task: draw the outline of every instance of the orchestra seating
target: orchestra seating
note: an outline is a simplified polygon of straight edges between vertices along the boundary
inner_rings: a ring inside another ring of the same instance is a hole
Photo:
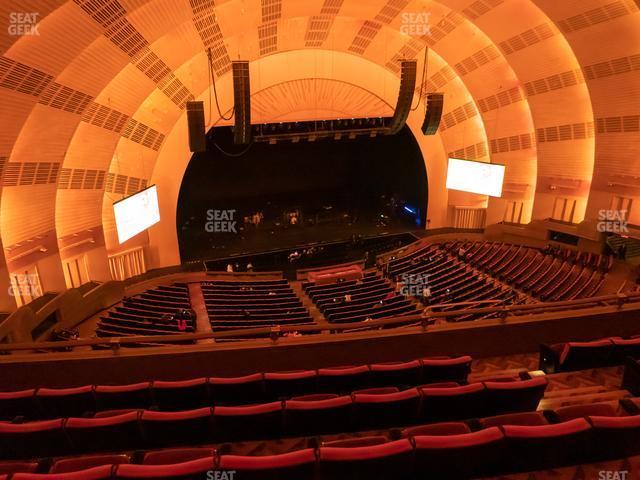
[[[174,318],[179,310],[192,308],[187,284],[175,283],[168,286],[161,285],[153,289],[148,290],[141,294],[125,298],[120,304],[110,309],[106,315],[101,316],[97,324],[96,335],[100,337],[110,337],[136,335],[143,335],[152,336],[185,333],[192,333],[195,329],[194,319],[190,318]]]
[[[414,303],[403,295],[395,292],[387,280],[374,271],[365,273],[363,280],[352,280],[320,285],[310,282],[303,283],[304,290],[328,321],[332,323],[340,323],[359,322],[368,319],[378,319],[387,317],[407,315],[416,313],[416,308]]]
[[[295,293],[287,280],[262,280],[258,281],[213,281],[203,282],[201,286],[213,332],[246,328],[269,327],[277,326],[308,325],[314,323],[309,313]]]

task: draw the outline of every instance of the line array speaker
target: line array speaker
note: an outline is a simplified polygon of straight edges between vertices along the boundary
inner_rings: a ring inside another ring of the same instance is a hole
[[[422,127],[422,131],[424,135],[435,135],[440,125],[444,103],[444,93],[431,93],[427,95],[427,107],[424,121]]]
[[[396,107],[391,122],[388,134],[392,135],[398,133],[404,126],[411,110],[411,106],[415,89],[416,80],[417,60],[406,60],[401,62],[401,79],[399,93]]]
[[[188,101],[186,104],[188,127],[189,147],[191,152],[202,152],[206,151],[205,121],[204,112],[204,103],[201,101]]]
[[[246,144],[250,143],[252,135],[251,122],[250,87],[249,61],[233,61],[232,65],[233,79],[235,120],[234,131],[234,144]]]

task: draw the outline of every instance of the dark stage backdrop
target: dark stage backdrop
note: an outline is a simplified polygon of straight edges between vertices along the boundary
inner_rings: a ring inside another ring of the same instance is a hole
[[[414,230],[424,225],[428,195],[426,170],[420,149],[410,130],[406,126],[398,135],[336,140],[332,139],[299,142],[255,143],[247,150],[232,145],[231,127],[220,127],[209,132],[208,152],[193,155],[182,182],[177,208],[177,225],[182,261],[222,257],[238,253],[246,253],[297,246],[312,242],[350,238],[354,234],[369,235],[390,231]],[[243,219],[257,213],[262,213],[262,222],[256,227]],[[287,212],[298,211],[299,222],[296,226],[289,225]],[[224,155],[217,146],[235,156]]]

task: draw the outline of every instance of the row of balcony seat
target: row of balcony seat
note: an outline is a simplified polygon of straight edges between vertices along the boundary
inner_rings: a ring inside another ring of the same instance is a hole
[[[226,478],[232,473],[240,478],[256,480],[357,479],[385,478],[404,479],[433,478],[464,479],[542,469],[549,469],[584,462],[604,461],[640,453],[640,398],[620,401],[627,411],[621,414],[610,404],[597,404],[566,407],[552,411],[509,414],[462,422],[436,423],[366,434],[357,437],[325,440],[321,438],[291,451],[253,455],[234,455],[233,449],[208,446],[140,452],[135,454],[123,453],[54,459],[54,462],[0,462],[0,479],[23,480],[51,479],[68,480],[160,478],[171,479],[217,478]]]
[[[63,418],[22,423],[0,422],[0,457],[7,459],[16,459],[75,454],[120,449],[150,448],[218,442],[248,441],[298,436],[309,436],[412,425],[428,422],[457,420],[499,414],[535,410],[547,387],[547,379],[543,376],[527,380],[497,381],[478,382],[462,386],[452,383],[435,384],[402,390],[392,387],[356,391],[350,395],[322,394],[294,397],[289,400],[242,406],[219,406],[172,412],[163,412],[147,410],[125,410],[105,412],[90,418]]]

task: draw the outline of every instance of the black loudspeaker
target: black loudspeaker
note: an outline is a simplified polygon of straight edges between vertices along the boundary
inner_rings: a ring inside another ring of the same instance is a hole
[[[399,93],[396,107],[390,123],[388,134],[397,134],[404,126],[411,110],[411,106],[415,89],[417,64],[417,60],[410,60],[401,62],[401,79]]]
[[[424,135],[435,135],[439,127],[441,120],[444,102],[444,93],[431,93],[427,95],[427,107],[424,122],[422,126],[422,131]]]
[[[204,102],[200,101],[186,101],[189,141],[189,147],[191,152],[202,152],[206,151],[205,121],[204,112]]]
[[[252,136],[251,125],[250,87],[249,61],[232,61],[232,67],[233,77],[234,99],[235,122],[234,131],[234,144],[249,144]]]

